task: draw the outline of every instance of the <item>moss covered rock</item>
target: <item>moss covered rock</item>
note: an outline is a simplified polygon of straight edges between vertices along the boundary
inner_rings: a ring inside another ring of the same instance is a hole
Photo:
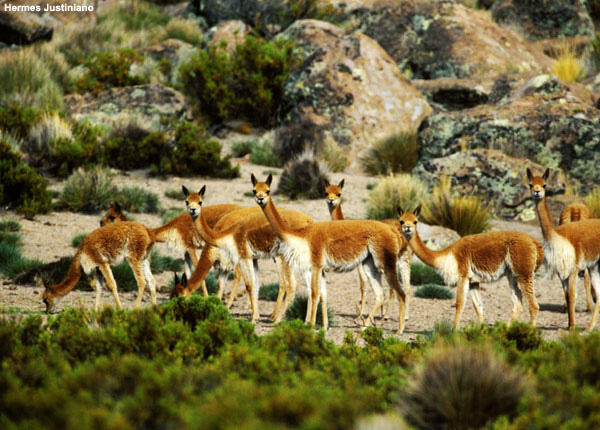
[[[510,157],[500,151],[483,149],[476,149],[457,153],[447,156],[428,160],[421,163],[412,172],[429,184],[436,184],[441,176],[447,176],[451,178],[452,184],[452,190],[462,195],[467,194],[475,194],[480,196],[490,205],[498,216],[507,219],[519,218],[526,222],[535,218],[534,204],[530,198],[530,192],[526,172],[527,166],[540,175],[545,167],[527,159]],[[565,193],[565,177],[563,172],[555,169],[548,182],[547,193],[551,195]]]
[[[581,0],[496,0],[491,9],[494,20],[500,23],[519,28],[531,40],[579,35],[594,36],[594,26],[586,8],[586,2]]]
[[[600,161],[600,111],[594,106],[595,96],[581,85],[564,83],[548,75],[540,75],[519,87],[513,87],[506,81],[507,93],[495,104],[486,104],[458,112],[438,113],[427,118],[419,132],[420,162],[450,155],[467,149],[484,148],[498,149],[512,156],[527,158],[544,166],[555,168],[559,167],[581,184],[581,191],[586,191],[600,180],[600,170],[596,169]]]
[[[392,59],[374,40],[360,33],[347,34],[340,28],[327,22],[312,20],[299,20],[288,28],[283,36],[292,39],[306,60],[292,72],[285,85],[283,99],[280,111],[280,136],[295,135],[299,133],[285,133],[285,129],[292,129],[302,123],[302,140],[309,146],[317,145],[322,137],[330,137],[343,147],[348,149],[351,155],[351,167],[357,168],[357,153],[367,148],[377,140],[401,130],[415,130],[431,111],[427,102],[402,74]],[[307,149],[302,142],[286,142],[293,150],[286,155],[291,158]],[[276,147],[282,143],[280,138],[275,140]]]

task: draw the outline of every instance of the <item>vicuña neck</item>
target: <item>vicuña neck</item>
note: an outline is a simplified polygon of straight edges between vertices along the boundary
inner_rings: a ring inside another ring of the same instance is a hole
[[[215,249],[211,249],[211,245],[207,244],[202,251],[201,256],[194,271],[188,281],[186,289],[191,293],[200,287],[202,283],[206,278],[210,270],[215,262],[215,259],[211,257]]]
[[[549,242],[552,233],[554,229],[554,225],[551,218],[547,203],[545,195],[541,200],[537,203],[536,208],[542,231],[545,240]]]
[[[267,219],[277,236],[282,237],[285,233],[289,233],[290,231],[288,227],[275,207],[270,197],[267,203],[262,209]]]
[[[343,220],[345,219],[342,211],[341,204],[340,204],[337,206],[332,210],[330,210],[331,219],[334,220]]]
[[[409,240],[409,244],[415,253],[424,263],[433,267],[437,269],[436,262],[436,258],[447,255],[447,248],[440,251],[436,251],[429,248],[425,245],[416,231],[415,232],[414,236]]]
[[[201,210],[199,216],[194,220],[194,224],[198,233],[204,242],[211,245],[216,246],[216,241],[224,234],[215,232],[208,224],[204,216],[204,212],[205,211]]]
[[[80,261],[81,249],[79,249],[75,255],[70,266],[67,274],[65,278],[61,283],[54,285],[47,286],[48,288],[54,295],[59,297],[65,295],[71,291],[75,286],[79,280],[82,274],[82,269]]]

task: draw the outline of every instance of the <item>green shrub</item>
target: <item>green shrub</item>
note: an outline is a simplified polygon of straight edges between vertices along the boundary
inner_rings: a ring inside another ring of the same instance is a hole
[[[16,104],[44,111],[59,110],[63,107],[63,95],[59,84],[53,79],[51,71],[33,49],[25,48],[16,50],[4,50],[0,59],[0,99],[5,107]]]
[[[285,312],[285,320],[299,320],[303,321],[305,320],[308,302],[308,296],[296,296]],[[319,302],[317,310],[316,323],[317,327],[322,326],[322,309],[321,302]],[[333,310],[328,305],[327,310],[327,314],[330,327],[333,326],[334,314]]]
[[[117,187],[112,183],[112,179],[110,174],[107,170],[97,167],[90,170],[79,169],[69,176],[61,193],[60,200],[63,205],[70,210],[78,212],[94,212],[109,208],[118,192]]]
[[[442,346],[431,351],[422,368],[418,369],[411,381],[402,402],[402,407],[409,422],[419,428],[444,428],[457,429],[480,428],[499,416],[516,414],[518,404],[527,390],[527,379],[523,373],[507,364],[489,348],[466,346]]]
[[[235,51],[230,55],[220,47],[211,47],[206,50],[199,50],[186,62],[181,65],[180,72],[185,91],[194,97],[204,113],[214,121],[223,121],[229,119],[242,117],[262,126],[273,125],[275,111],[279,104],[283,93],[283,85],[293,65],[298,62],[297,55],[293,55],[291,42],[282,40],[267,41],[259,37],[248,35],[244,43],[236,46]]]
[[[22,245],[22,240],[20,234],[4,231],[0,231],[0,273],[10,278],[13,278],[19,274],[28,270],[38,267],[42,263],[38,260],[31,260],[22,256],[20,249]]]
[[[269,301],[276,301],[279,293],[280,285],[277,281],[273,283],[266,284],[261,286],[259,290],[259,299]]]
[[[327,166],[330,171],[336,173],[343,172],[347,168],[348,164],[347,151],[338,145],[336,141],[332,139],[325,139],[322,150],[319,153],[319,157]]]
[[[0,141],[0,203],[3,207],[12,206],[17,212],[21,213],[30,218],[37,214],[48,212],[52,207],[52,201],[49,193],[47,189],[47,180],[42,177],[32,168],[21,161],[21,155],[13,151],[12,147],[3,141]]]
[[[184,194],[183,194],[181,189],[169,189],[164,192],[164,195],[169,198],[172,199],[176,200],[183,201],[186,199]]]
[[[152,273],[161,273],[167,271],[174,272],[178,272],[183,271],[183,260],[170,257],[170,256],[161,255],[158,251],[152,249],[150,257],[150,265]]]
[[[137,85],[145,83],[140,77],[130,74],[131,64],[143,62],[143,58],[133,50],[129,48],[121,48],[116,53],[112,52],[99,52],[86,59],[85,64],[88,72],[75,83],[79,92],[90,92],[97,94],[104,90],[114,87],[119,87]]]
[[[20,235],[16,233],[10,232],[0,231],[0,243],[5,243],[15,248],[20,248],[22,245],[22,240]]]
[[[218,275],[215,271],[210,271],[205,280],[206,285],[208,293],[211,295],[216,295],[218,291]],[[196,290],[199,292],[200,294],[200,290]]]
[[[266,140],[261,141],[263,142],[257,142],[257,144],[253,146],[250,156],[250,161],[254,164],[273,167],[281,167],[281,161],[277,156],[274,151],[272,142]]]
[[[444,281],[442,277],[437,273],[435,269],[430,266],[420,262],[416,262],[411,264],[410,280],[412,285],[417,285],[432,284],[443,285]]]
[[[319,199],[323,197],[325,190],[330,182],[326,168],[320,162],[313,158],[311,153],[307,153],[301,157],[286,164],[280,178],[279,184],[276,193],[285,195],[292,199]]]
[[[395,176],[390,176],[380,181],[374,189],[369,193],[366,212],[366,218],[379,220],[398,217],[397,207],[401,207],[406,211],[414,210],[420,204],[427,201],[429,193],[427,186],[419,179],[408,174],[402,174]]]
[[[200,45],[203,39],[203,34],[197,21],[178,18],[172,18],[166,26],[166,38],[173,39],[177,39],[191,44],[196,46]]]
[[[40,112],[32,107],[27,106],[16,103],[11,103],[6,106],[0,105],[0,129],[5,132],[14,134],[19,139],[23,139],[27,137],[30,129],[33,125],[40,118],[41,114]]]
[[[71,242],[71,246],[75,248],[78,248],[81,244],[87,235],[88,234],[83,233],[82,234],[78,234],[72,238]]]
[[[491,211],[489,207],[485,205],[479,197],[475,196],[455,196],[450,192],[451,180],[446,177],[442,177],[439,186],[435,187],[433,191],[433,195],[430,203],[424,206],[422,214],[423,220],[430,224],[443,226],[455,230],[458,234],[462,236],[481,233],[487,230],[491,217]]]
[[[442,285],[432,284],[424,284],[419,287],[414,293],[415,297],[430,299],[450,299],[454,298],[454,294],[447,288]]]
[[[14,220],[0,220],[0,232],[16,232],[21,230],[22,228],[21,224],[18,221]]]
[[[128,212],[139,213],[159,213],[161,209],[159,198],[157,194],[146,190],[137,186],[132,187],[125,187],[120,190],[114,198],[114,202],[118,203],[122,209]]]
[[[375,143],[360,160],[363,170],[370,175],[387,175],[405,172],[410,173],[418,161],[418,155],[417,132],[399,132],[383,139]]]
[[[180,121],[175,129],[174,148],[170,148],[159,156],[160,162],[151,166],[151,172],[157,174],[176,174],[182,176],[199,175],[223,178],[233,178],[239,176],[239,166],[232,167],[229,157],[222,158],[220,154],[222,145],[218,142],[209,139],[203,128],[186,121]]]

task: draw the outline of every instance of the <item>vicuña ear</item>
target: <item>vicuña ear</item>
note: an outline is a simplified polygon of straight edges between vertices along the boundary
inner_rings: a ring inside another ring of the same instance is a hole
[[[122,209],[119,203],[118,202],[114,202],[113,204],[113,208],[116,212],[120,214],[122,213]]]
[[[180,284],[179,283],[180,281],[176,272],[173,272],[174,278],[174,285]]]
[[[543,175],[544,182],[545,181],[548,179],[550,173],[550,169],[548,168],[547,168]]]
[[[342,179],[338,185],[339,188],[342,189],[343,189],[344,183],[345,183],[345,179]]]
[[[420,214],[421,210],[421,204],[419,204],[415,210],[414,209],[413,213],[417,218]]]
[[[204,196],[206,189],[206,185],[203,185],[203,186],[200,190],[198,194],[202,197]]]
[[[398,214],[400,217],[404,214],[404,210],[399,206],[398,205],[397,210]]]
[[[186,197],[189,195],[189,191],[188,190],[185,186],[186,185],[182,185],[182,190],[184,194],[185,198]]]
[[[269,174],[269,175],[266,180],[266,182],[265,180],[266,185],[270,187],[270,186],[272,182],[272,178],[273,180],[272,174]]]
[[[187,275],[184,273],[181,278],[181,284],[183,287],[187,287],[188,279],[187,280]]]
[[[531,181],[533,177],[531,170],[528,167],[527,170],[527,175],[528,181]]]
[[[251,179],[253,186],[255,186],[257,182],[257,180],[254,174],[252,172],[251,174]]]

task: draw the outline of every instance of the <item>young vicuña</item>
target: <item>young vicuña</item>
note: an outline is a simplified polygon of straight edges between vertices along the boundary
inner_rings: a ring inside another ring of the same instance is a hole
[[[404,312],[405,294],[398,280],[396,266],[400,245],[396,235],[391,227],[380,222],[368,220],[346,220],[321,222],[308,225],[302,228],[295,228],[288,224],[274,204],[270,196],[271,174],[265,182],[260,182],[252,175],[253,190],[257,204],[261,207],[274,232],[281,241],[281,252],[288,263],[303,276],[306,282],[311,288],[308,303],[306,321],[315,324],[318,299],[320,294],[322,302],[323,328],[328,328],[327,308],[327,292],[322,276],[322,270],[331,270],[341,272],[350,271],[360,264],[364,266],[368,281],[375,283],[376,303],[366,321],[367,324],[371,322],[376,311],[382,305],[381,280],[383,274],[391,288],[395,290],[398,296],[399,308],[399,334],[404,330]]]
[[[597,296],[600,285],[599,263],[600,257],[600,219],[588,219],[565,224],[555,227],[550,215],[546,199],[546,182],[551,172],[547,168],[542,176],[534,176],[528,167],[527,174],[532,195],[537,202],[536,208],[544,239],[544,248],[547,261],[551,269],[557,273],[562,283],[568,311],[569,329],[573,329],[575,325],[575,314],[576,282],[579,272],[587,268],[590,272],[591,285]],[[598,315],[600,302],[596,301],[594,308],[592,318],[587,330],[591,330],[594,326]]]
[[[92,274],[92,285],[96,292],[95,309],[99,307],[102,289],[102,285],[106,284],[113,294],[117,307],[122,308],[119,298],[116,284],[110,265],[118,264],[125,260],[130,265],[138,285],[138,294],[135,307],[139,307],[146,284],[150,287],[152,303],[156,305],[156,294],[154,278],[151,272],[149,260],[150,252],[155,241],[152,231],[141,224],[136,222],[125,221],[108,224],[95,230],[86,236],[76,252],[66,277],[61,283],[46,286],[42,298],[48,312],[52,312],[57,302],[65,295],[73,289],[83,273]]]
[[[533,279],[543,260],[543,246],[525,233],[513,231],[502,231],[476,234],[463,237],[443,250],[433,251],[422,242],[417,230],[417,218],[420,212],[420,206],[412,213],[398,209],[402,231],[416,255],[425,263],[436,269],[448,285],[457,285],[456,310],[453,329],[458,329],[461,316],[469,291],[479,320],[483,322],[483,306],[478,289],[469,289],[470,281],[495,281],[506,274],[512,290],[513,307],[510,320],[514,320],[522,309],[522,295],[524,294],[528,301],[531,323],[535,324],[537,314],[539,307],[534,295]]]

